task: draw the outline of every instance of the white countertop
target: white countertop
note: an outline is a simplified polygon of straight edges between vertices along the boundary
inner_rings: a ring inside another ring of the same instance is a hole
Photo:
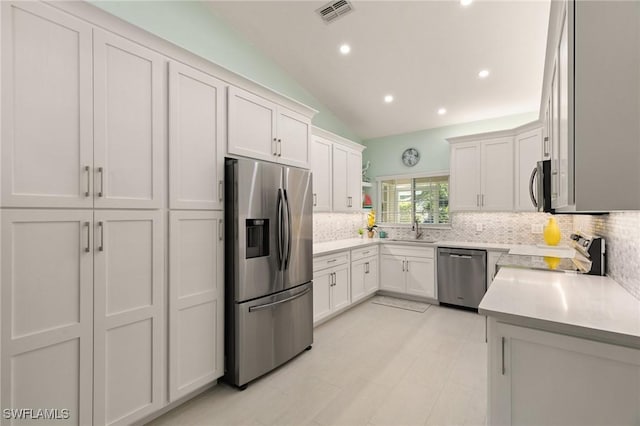
[[[382,243],[387,244],[396,244],[431,247],[438,246],[442,246],[464,248],[471,248],[500,251],[508,251],[514,246],[507,244],[484,243],[478,242],[441,241],[431,243],[409,240],[400,240],[373,238],[355,238],[323,242],[313,244],[313,256],[328,254],[339,251],[352,249],[369,245]]]
[[[576,255],[576,250],[568,246],[547,246],[540,244],[542,245],[513,245],[509,251],[509,254],[514,255],[537,256],[564,258],[573,259]]]
[[[598,340],[634,347],[640,347],[640,302],[613,280],[607,277],[511,268],[505,267],[499,271],[480,304],[479,313],[494,317],[505,322]]]

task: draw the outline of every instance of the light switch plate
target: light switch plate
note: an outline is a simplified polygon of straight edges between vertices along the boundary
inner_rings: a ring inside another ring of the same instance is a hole
[[[483,224],[481,223],[477,223],[476,226],[476,231],[478,232],[482,232],[483,230]]]
[[[542,234],[543,232],[543,225],[541,224],[531,224],[531,233],[534,234]]]

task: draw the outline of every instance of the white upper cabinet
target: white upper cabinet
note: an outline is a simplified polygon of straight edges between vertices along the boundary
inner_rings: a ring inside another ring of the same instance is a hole
[[[468,210],[476,210],[480,208],[480,204],[479,195],[481,191],[480,170],[480,145],[476,142],[455,144],[451,146],[450,165],[450,209],[463,211]]]
[[[310,121],[307,117],[283,107],[279,106],[277,117],[278,142],[279,148],[278,161],[288,165],[304,168],[309,168],[309,143],[311,132],[311,126]]]
[[[543,149],[542,128],[537,128],[516,135],[515,140],[515,190],[514,209],[517,211],[537,211],[531,199],[530,188],[531,178],[533,171],[537,165],[537,161],[543,160]]]
[[[91,26],[40,2],[2,2],[2,120],[1,124],[2,134],[2,207],[92,207],[93,132],[92,127],[92,63]]]
[[[570,1],[551,2],[542,104],[552,106],[541,112],[540,119],[545,120],[552,143],[552,207],[561,212],[600,212],[640,209],[640,143],[640,127],[637,120],[640,115],[640,2]],[[625,190],[616,190],[621,184]]]
[[[318,136],[313,136],[311,140],[310,149],[310,165],[313,176],[313,202],[314,212],[331,212],[331,191],[332,171],[331,167],[332,143]]]
[[[509,211],[513,209],[513,137],[491,140],[482,142],[481,147],[481,185],[480,204],[482,210],[501,211]]]
[[[94,30],[94,125],[95,207],[124,208],[161,208],[164,183],[164,161],[166,116],[166,62],[163,57],[148,49],[118,36],[99,30]]]
[[[169,205],[171,209],[204,209],[221,210],[223,206],[224,139],[225,135],[226,111],[224,105],[224,83],[200,71],[176,62],[171,62],[169,68],[169,168],[170,172],[169,187],[170,200]]]
[[[450,196],[451,211],[511,211],[513,207],[513,136],[475,140],[471,137],[455,138],[451,139],[450,174],[451,189]],[[464,140],[459,143],[455,140]]]
[[[279,105],[245,90],[230,86],[228,90],[228,152],[232,154],[304,168],[308,168],[309,160],[310,118]]]
[[[333,165],[333,178],[332,187],[333,211],[342,212],[348,212],[357,211],[362,209],[361,200],[361,179],[362,157],[361,153],[341,145],[334,144],[332,153]]]
[[[242,89],[230,86],[228,90],[228,152],[234,154],[269,161],[276,161],[277,157],[276,116],[276,104]]]

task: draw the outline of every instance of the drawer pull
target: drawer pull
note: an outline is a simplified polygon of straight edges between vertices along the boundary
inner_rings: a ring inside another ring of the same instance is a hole
[[[337,261],[337,259],[330,259],[332,260],[328,260],[327,263],[332,263]]]

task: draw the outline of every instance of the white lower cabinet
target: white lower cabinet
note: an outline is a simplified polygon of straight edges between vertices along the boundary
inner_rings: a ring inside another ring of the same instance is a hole
[[[327,317],[333,313],[338,311],[350,305],[351,301],[351,290],[349,259],[349,252],[346,252],[314,259],[313,288],[314,323]],[[332,265],[336,265],[327,268],[326,265]]]
[[[379,287],[379,276],[378,269],[379,265],[377,256],[373,256],[354,261],[351,262],[351,301],[355,302],[377,291]]]
[[[487,289],[490,286],[496,274],[496,265],[501,255],[505,253],[501,251],[487,251]]]
[[[94,360],[94,425],[129,424],[150,414],[162,407],[161,394],[163,373],[162,369],[165,325],[164,304],[164,230],[160,211],[96,211],[94,213]]]
[[[212,382],[224,374],[224,329],[223,325],[224,313],[224,261],[222,225],[223,213],[211,211],[170,211],[169,216],[169,267],[170,271],[169,282],[169,400],[173,401],[200,387]]]
[[[164,317],[163,276],[164,268],[163,229],[158,211],[30,210],[2,211],[2,335],[1,344],[2,406],[14,408],[69,408],[69,418],[59,424],[130,424],[161,408],[161,400]]]
[[[489,318],[488,328],[489,338],[489,395],[487,425],[542,425],[546,424],[569,425],[634,425],[640,423],[640,349],[636,349],[501,323],[494,318]]]
[[[419,247],[387,245],[385,244],[382,249],[380,260],[381,258],[380,289],[435,299],[436,297],[434,251],[434,247]]]
[[[93,235],[91,228],[94,213],[90,210],[2,210],[2,230],[1,344],[0,348],[1,404],[2,408],[65,408],[69,410],[70,419],[55,421],[61,425],[79,425],[92,424],[93,324]]]

